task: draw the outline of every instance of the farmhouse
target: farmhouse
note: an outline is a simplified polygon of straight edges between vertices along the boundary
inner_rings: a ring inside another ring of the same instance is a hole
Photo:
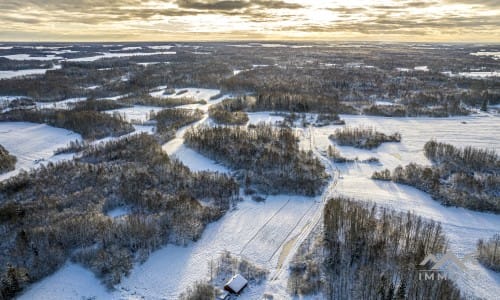
[[[238,274],[236,274],[228,281],[224,287],[225,290],[235,294],[239,294],[248,284],[248,282],[242,275]]]

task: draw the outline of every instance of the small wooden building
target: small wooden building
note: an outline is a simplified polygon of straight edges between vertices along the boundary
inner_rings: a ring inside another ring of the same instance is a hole
[[[240,274],[236,274],[228,281],[224,287],[225,290],[230,292],[231,293],[238,294],[248,285],[248,281],[241,275]]]

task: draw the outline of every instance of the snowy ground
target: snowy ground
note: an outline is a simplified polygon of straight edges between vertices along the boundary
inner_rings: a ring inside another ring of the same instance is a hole
[[[210,224],[204,232],[200,240],[185,247],[169,245],[153,253],[144,264],[136,266],[115,292],[106,292],[92,274],[74,265],[69,264],[48,278],[32,286],[20,299],[46,299],[56,294],[64,298],[78,299],[82,296],[94,296],[98,299],[174,299],[192,283],[207,278],[210,260],[215,258],[225,249],[271,271],[267,282],[260,286],[250,286],[239,299],[260,299],[264,293],[274,295],[274,299],[289,299],[286,289],[288,263],[296,250],[312,229],[321,219],[321,213],[325,200],[334,193],[343,194],[403,211],[409,210],[424,217],[441,222],[450,241],[450,250],[461,256],[473,251],[478,238],[487,238],[500,231],[500,216],[458,208],[444,207],[424,193],[407,186],[386,182],[377,182],[369,178],[373,171],[413,162],[429,164],[422,151],[423,144],[432,138],[459,146],[470,145],[495,149],[500,149],[498,134],[500,120],[498,116],[484,114],[479,116],[447,119],[419,118],[387,118],[356,116],[342,116],[350,126],[362,125],[373,126],[384,133],[401,132],[403,139],[402,143],[387,143],[372,151],[355,149],[350,147],[337,147],[344,156],[364,158],[374,156],[380,159],[381,164],[367,164],[333,165],[327,162],[322,154],[331,143],[327,138],[338,126],[298,129],[302,149],[312,149],[323,161],[334,178],[324,195],[313,198],[280,195],[267,198],[265,202],[258,203],[246,198],[217,222]],[[500,276],[474,263],[466,263],[468,273],[456,279],[463,291],[487,299],[493,299],[500,294]],[[164,145],[163,149],[169,154],[176,157],[194,170],[208,170],[227,172],[226,168],[185,147],[182,136],[189,126],[179,130],[175,139]],[[249,114],[250,123],[280,120],[268,113]],[[212,103],[217,103],[220,99],[196,107],[206,111]],[[192,126],[211,122],[207,116]],[[71,280],[79,280],[74,285]],[[67,276],[75,277],[67,280]],[[68,275],[71,270],[74,274]]]
[[[429,195],[411,187],[390,182],[371,181],[370,177],[373,171],[387,168],[392,169],[399,165],[405,165],[411,162],[431,164],[423,153],[423,145],[431,138],[461,147],[469,145],[498,150],[500,146],[498,131],[500,120],[499,116],[485,114],[480,116],[442,119],[422,118],[390,118],[355,116],[342,116],[350,126],[362,125],[373,126],[378,130],[387,133],[399,131],[403,139],[401,143],[387,143],[372,151],[355,149],[351,147],[337,147],[344,156],[364,158],[374,156],[380,159],[381,164],[338,164],[342,176],[336,187],[337,192],[354,198],[373,202],[401,211],[411,211],[423,217],[441,222],[448,238],[450,251],[461,257],[475,251],[475,246],[479,238],[488,238],[500,232],[500,215],[476,212],[461,208],[445,207],[433,200]],[[456,281],[464,292],[486,299],[495,299],[500,293],[500,274],[489,271],[477,263],[467,262],[467,273],[457,277]],[[316,142],[323,152],[330,143],[327,136],[333,132],[333,127],[315,128]]]
[[[70,159],[73,155],[60,155],[54,156],[54,151],[59,148],[66,146],[70,141],[81,140],[81,136],[71,131],[53,127],[43,124],[38,124],[23,122],[0,122],[0,144],[4,146],[11,154],[17,156],[16,170],[0,175],[0,181],[17,174],[21,169],[28,170],[34,167],[38,164],[48,161],[57,161],[63,159]]]

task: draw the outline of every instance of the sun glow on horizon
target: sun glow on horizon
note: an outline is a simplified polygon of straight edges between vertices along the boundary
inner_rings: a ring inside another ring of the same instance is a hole
[[[401,1],[392,0],[380,1],[361,0],[348,2],[332,0],[324,1],[267,1],[172,0],[168,1],[113,0],[107,1],[83,0],[76,3],[71,0],[33,0],[22,2],[11,0],[3,0],[0,6],[3,17],[0,21],[0,40],[7,41],[93,41],[210,40],[384,40],[392,41],[500,42],[500,2],[475,0],[451,1],[447,0]]]

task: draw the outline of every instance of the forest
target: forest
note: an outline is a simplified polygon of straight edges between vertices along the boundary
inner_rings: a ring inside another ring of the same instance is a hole
[[[185,133],[185,141],[186,145],[213,159],[226,165],[236,171],[237,177],[247,190],[255,188],[260,192],[269,194],[286,193],[309,195],[318,195],[324,186],[327,178],[324,167],[318,159],[314,157],[312,153],[299,150],[297,138],[291,129],[286,127],[278,128],[265,124],[259,124],[250,128],[221,126],[215,127],[202,126],[196,128],[192,128]]]
[[[18,122],[19,121],[23,122],[44,123],[51,126],[67,129],[80,134],[85,139],[99,139],[110,136],[117,137],[134,131],[133,126],[120,118],[119,116],[112,116],[108,114],[89,110],[80,110],[77,105],[77,108],[73,110],[37,109],[21,109],[13,110],[0,114],[0,121]]]
[[[239,187],[235,181],[226,175],[208,172],[192,172],[179,162],[168,157],[154,138],[146,134],[139,134],[102,145],[89,146],[78,159],[55,164],[49,163],[29,172],[23,171],[18,175],[0,183],[0,254],[0,294],[2,299],[11,299],[29,284],[39,280],[59,269],[69,259],[88,267],[110,288],[120,282],[121,278],[129,273],[134,263],[144,261],[152,251],[167,243],[184,244],[197,240],[207,224],[221,217],[238,197]],[[112,212],[117,209],[128,211],[124,216],[113,217]]]
[[[481,239],[478,241],[477,248],[478,259],[482,264],[496,272],[500,272],[500,234],[497,234],[487,240],[483,240]]]
[[[308,295],[321,293],[325,298],[332,299],[461,299],[460,292],[453,282],[446,280],[419,280],[419,264],[428,253],[444,253],[446,249],[446,239],[440,224],[425,220],[410,213],[401,213],[374,205],[340,197],[329,199],[324,211],[323,230],[316,230],[301,246],[290,267],[289,290],[292,295]]]
[[[218,124],[229,125],[245,125],[249,120],[247,113],[244,110],[246,106],[245,100],[242,98],[235,99],[226,99],[217,104],[213,105],[209,108],[209,117],[213,120]]]
[[[348,126],[340,129],[336,129],[334,134],[330,135],[329,139],[335,142],[341,146],[350,146],[363,149],[371,149],[376,148],[383,143],[388,142],[401,142],[401,134],[396,132],[390,135],[385,134],[377,131],[372,127],[357,127],[353,128]]]
[[[494,150],[480,149],[471,147],[459,148],[452,145],[431,140],[424,145],[424,153],[434,165],[430,166],[423,166],[412,163],[404,167],[398,166],[394,171],[384,170],[373,174],[371,178],[381,180],[391,180],[395,182],[410,185],[430,194],[435,199],[448,206],[457,206],[480,211],[488,211],[500,214],[500,159]]]
[[[0,146],[0,174],[2,174],[11,171],[15,169],[15,165],[17,161],[17,158],[9,153],[1,144]]]
[[[152,114],[152,120],[156,121],[156,127],[155,136],[158,140],[160,144],[163,144],[175,136],[177,130],[184,126],[188,125],[194,122],[201,120],[203,117],[203,112],[197,109],[196,110],[184,109],[166,109]]]

